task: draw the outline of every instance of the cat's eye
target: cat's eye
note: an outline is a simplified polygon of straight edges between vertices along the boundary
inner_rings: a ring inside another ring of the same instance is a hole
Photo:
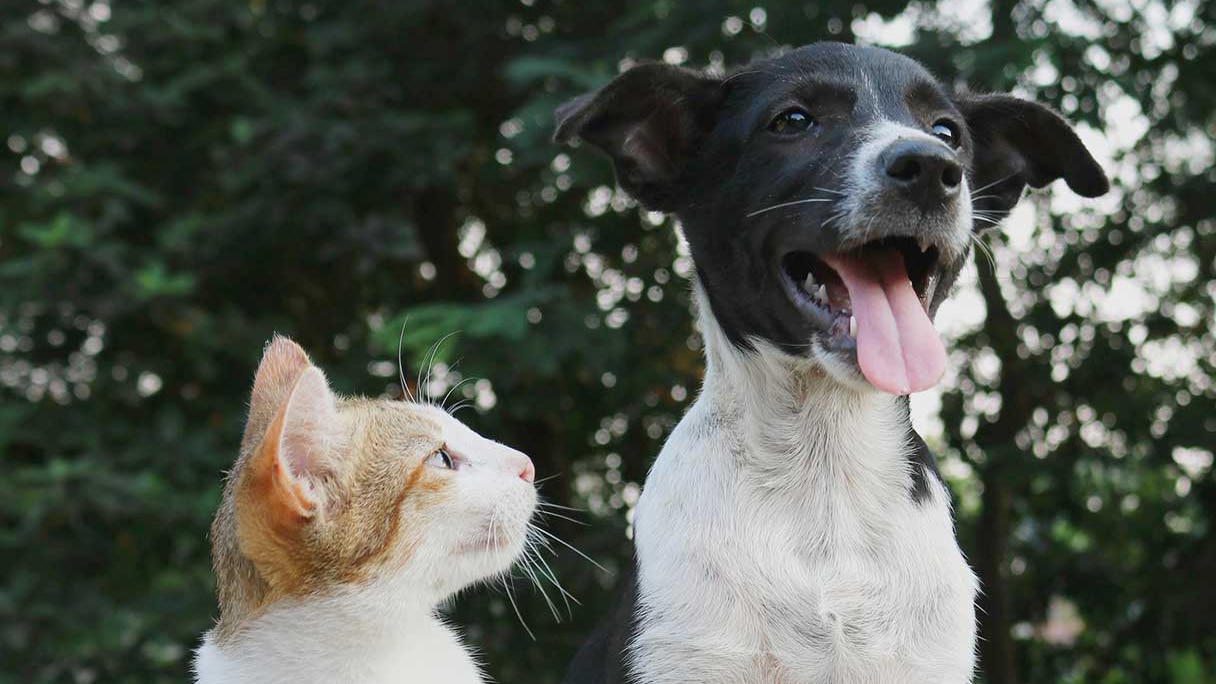
[[[947,144],[952,147],[958,147],[960,143],[960,136],[958,127],[954,122],[944,119],[935,123],[932,128],[933,135]]]
[[[456,462],[448,452],[444,449],[440,448],[430,455],[427,460],[427,464],[431,466],[451,470],[456,470]]]
[[[816,125],[815,120],[804,110],[800,108],[791,108],[777,115],[768,125],[768,131],[780,135],[795,135],[806,132]]]

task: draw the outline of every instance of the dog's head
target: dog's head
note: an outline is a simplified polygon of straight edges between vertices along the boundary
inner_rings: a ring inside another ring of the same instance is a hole
[[[762,340],[789,354],[815,360],[841,382],[902,394],[931,387],[944,371],[945,351],[930,321],[963,266],[974,231],[1005,216],[1019,200],[1025,187],[1042,187],[1062,177],[1075,192],[1092,198],[1108,191],[1106,176],[1067,123],[1048,108],[1004,95],[954,95],[912,59],[881,49],[826,43],[807,46],[720,78],[660,63],[633,67],[600,90],[575,99],[557,110],[557,141],[580,138],[612,156],[619,184],[648,208],[679,216],[714,317],[732,343],[745,349]]]

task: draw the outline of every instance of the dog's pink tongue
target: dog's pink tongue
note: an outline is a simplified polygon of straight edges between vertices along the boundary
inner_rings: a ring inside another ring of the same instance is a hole
[[[838,273],[849,292],[852,310],[857,322],[857,350],[859,365],[865,377],[877,389],[893,394],[901,395],[928,389],[939,380],[945,369],[945,348],[913,288],[906,272],[901,254],[891,249],[869,255],[866,259],[840,255],[823,257],[824,261]]]

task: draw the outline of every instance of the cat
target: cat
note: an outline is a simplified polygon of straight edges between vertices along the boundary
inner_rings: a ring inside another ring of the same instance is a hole
[[[436,615],[438,605],[464,587],[507,571],[524,550],[530,519],[537,505],[533,463],[523,454],[479,435],[437,407],[408,401],[337,397],[301,347],[278,335],[267,345],[254,381],[250,409],[238,460],[228,475],[222,502],[210,531],[221,615],[197,652],[194,665],[197,684],[470,684],[483,682],[479,666],[453,630]]]

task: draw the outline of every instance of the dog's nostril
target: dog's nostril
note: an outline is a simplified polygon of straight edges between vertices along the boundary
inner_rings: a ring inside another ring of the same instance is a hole
[[[923,208],[932,205],[957,194],[963,179],[963,169],[953,152],[938,142],[915,139],[894,141],[879,157],[879,169],[885,183],[911,199]]]
[[[886,172],[888,176],[894,179],[905,182],[910,182],[916,180],[921,173],[921,164],[915,155],[907,154],[896,155],[896,156],[887,163],[886,168]]]
[[[951,190],[958,187],[962,179],[962,170],[960,165],[947,163],[943,169],[941,177],[941,180],[944,187]]]

